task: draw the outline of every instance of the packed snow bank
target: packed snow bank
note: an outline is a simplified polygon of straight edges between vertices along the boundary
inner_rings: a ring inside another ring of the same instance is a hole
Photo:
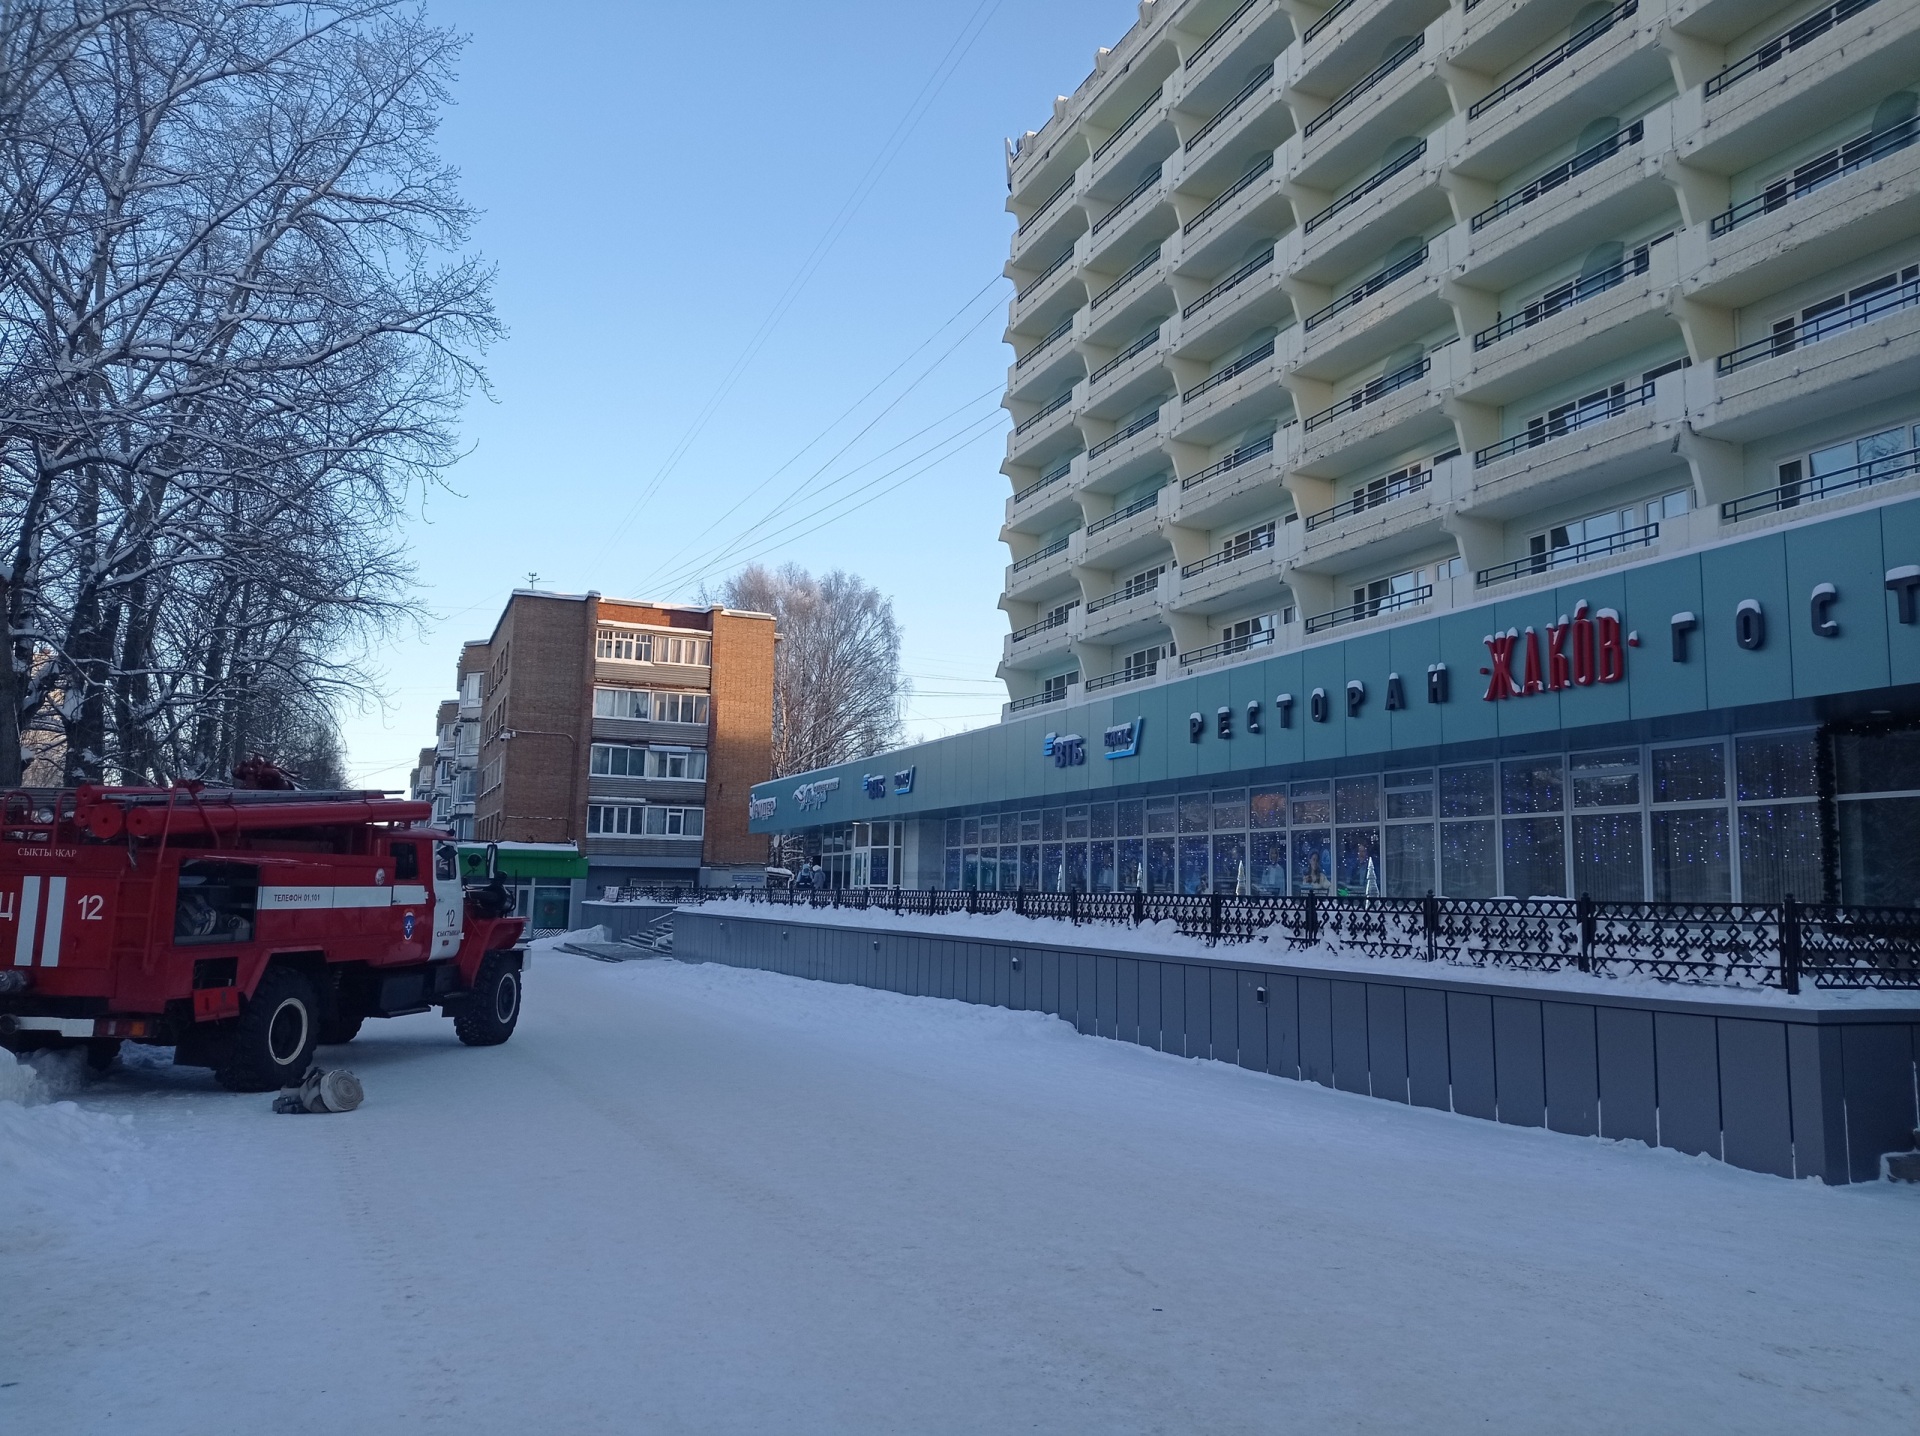
[[[85,1109],[71,1100],[53,1100],[80,1082],[53,1053],[27,1063],[0,1049],[0,1208],[8,1217],[0,1226],[0,1252],[19,1242],[46,1238],[51,1230],[100,1206],[122,1174],[133,1148],[131,1116],[111,1116]]]
[[[882,930],[983,941],[1015,941],[1050,947],[1089,949],[1154,957],[1201,957],[1248,967],[1282,967],[1461,981],[1533,992],[1550,990],[1804,1008],[1920,1008],[1920,992],[1852,991],[1805,988],[1797,997],[1775,989],[1667,982],[1645,977],[1584,974],[1573,968],[1534,972],[1456,962],[1370,956],[1327,942],[1296,948],[1278,926],[1257,933],[1252,941],[1211,944],[1204,938],[1181,934],[1171,920],[1132,925],[1023,916],[1009,912],[927,915],[897,914],[882,908],[790,907],[726,899],[681,908],[686,913],[866,930]]]

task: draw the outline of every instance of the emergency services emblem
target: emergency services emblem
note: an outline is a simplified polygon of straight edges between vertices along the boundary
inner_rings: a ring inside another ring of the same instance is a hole
[[[403,917],[403,940],[411,940],[414,933],[416,922],[415,914],[409,910]]]

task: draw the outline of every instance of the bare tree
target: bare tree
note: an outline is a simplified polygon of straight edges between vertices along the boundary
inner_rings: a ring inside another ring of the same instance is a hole
[[[433,143],[460,42],[396,0],[0,0],[0,590],[12,660],[0,663],[0,784],[19,781],[23,734],[59,726],[68,780],[221,772],[249,750],[332,732],[332,702],[365,689],[363,651],[405,611],[412,570],[394,529],[409,496],[455,458],[453,420],[495,332],[488,269],[461,252],[472,218]]]
[[[870,756],[898,743],[907,684],[900,666],[901,632],[889,599],[854,575],[837,570],[818,578],[790,563],[774,571],[755,564],[743,570],[723,585],[720,599],[729,607],[773,614],[777,621],[773,734],[773,773],[777,777]]]

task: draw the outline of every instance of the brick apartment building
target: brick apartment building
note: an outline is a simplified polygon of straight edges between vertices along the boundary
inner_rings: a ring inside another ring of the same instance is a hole
[[[436,747],[422,750],[415,792],[436,802],[435,818],[477,842],[574,844],[588,861],[587,892],[631,882],[759,883],[767,856],[767,839],[748,833],[748,791],[770,776],[775,623],[768,615],[709,608],[515,590],[488,639],[464,644],[457,665],[458,698],[440,706]]]

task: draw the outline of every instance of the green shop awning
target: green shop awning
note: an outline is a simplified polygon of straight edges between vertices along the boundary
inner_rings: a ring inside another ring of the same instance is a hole
[[[511,878],[552,879],[585,879],[588,874],[588,862],[572,844],[524,844],[502,843],[497,845],[499,874]],[[484,880],[487,872],[487,844],[462,843],[459,847],[462,875],[464,879]]]

